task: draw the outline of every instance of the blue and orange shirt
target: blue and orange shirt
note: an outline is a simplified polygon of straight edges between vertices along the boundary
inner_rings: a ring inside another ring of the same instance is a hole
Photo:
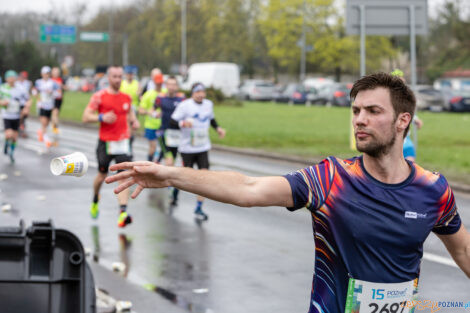
[[[385,184],[372,177],[363,166],[362,156],[344,160],[333,157],[329,157],[318,164],[298,171],[285,176],[291,185],[294,206],[291,211],[305,207],[310,211],[312,216],[315,247],[315,264],[309,313],[319,312],[332,313],[344,313],[349,278],[380,283],[396,283],[410,281],[419,277],[421,259],[423,254],[423,243],[431,231],[440,234],[452,234],[458,231],[461,225],[453,194],[444,176],[425,170],[413,162],[409,162],[411,173],[406,180],[398,184]]]

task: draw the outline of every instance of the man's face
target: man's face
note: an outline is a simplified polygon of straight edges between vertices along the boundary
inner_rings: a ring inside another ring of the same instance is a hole
[[[199,103],[203,101],[203,100],[206,96],[206,94],[204,90],[199,91],[193,92],[192,97],[195,101]]]
[[[50,78],[50,72],[46,72],[48,73],[43,73],[41,74],[42,78],[46,80]]]
[[[123,73],[122,68],[118,67],[111,67],[108,72],[108,75],[109,85],[113,90],[118,91],[120,88],[121,83],[123,75]]]
[[[390,93],[387,89],[381,87],[371,90],[365,90],[358,93],[352,105],[353,115],[353,124],[357,150],[373,157],[377,157],[388,154],[394,144],[397,137],[397,127],[403,128],[403,119],[400,115],[400,121],[395,117],[395,113],[391,102]]]
[[[175,79],[168,79],[166,82],[166,87],[169,93],[172,94],[176,93],[178,90],[178,85]]]
[[[57,68],[53,68],[51,74],[52,72],[52,77],[56,78],[60,76],[60,70]]]
[[[10,86],[13,86],[14,85],[17,78],[13,76],[9,77],[6,79],[6,81]]]

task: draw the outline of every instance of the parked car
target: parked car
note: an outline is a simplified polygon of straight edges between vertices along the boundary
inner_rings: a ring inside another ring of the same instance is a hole
[[[352,86],[352,84],[338,83],[329,84],[322,87],[316,90],[316,93],[314,93],[309,97],[309,101],[312,103],[347,107],[351,105],[349,93]]]
[[[307,100],[307,93],[303,85],[301,84],[295,83],[291,83],[287,85],[284,88],[276,93],[275,101],[278,102],[282,102],[292,104],[305,104]]]
[[[419,85],[413,90],[416,98],[416,105],[418,110],[429,110],[438,112],[440,111],[447,110],[451,107],[446,103],[446,98],[444,94],[440,91],[429,85]]]
[[[233,63],[215,62],[210,62],[206,63],[197,63],[193,64],[189,67],[187,79],[183,83],[182,88],[189,90],[194,83],[198,82],[202,83],[207,87],[212,87],[220,90],[228,97],[236,95],[240,84],[240,78],[239,69],[237,65]]]
[[[458,91],[454,91],[453,96],[450,101],[450,111],[455,112],[470,112],[470,90],[462,90]]]
[[[318,90],[324,86],[329,85],[335,84],[334,80],[333,80],[329,78],[320,77],[317,77],[313,78],[308,78],[303,81],[303,83],[304,87],[308,90],[311,90],[311,88]]]
[[[239,99],[244,100],[249,100],[268,101],[272,100],[275,92],[275,86],[272,82],[261,80],[245,80],[242,84],[237,95]]]

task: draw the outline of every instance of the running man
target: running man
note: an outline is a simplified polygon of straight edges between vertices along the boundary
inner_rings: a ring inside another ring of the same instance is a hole
[[[174,165],[177,156],[179,141],[180,143],[181,131],[176,127],[170,125],[171,117],[177,107],[184,99],[184,94],[178,92],[179,88],[177,80],[174,76],[169,76],[165,82],[167,93],[157,97],[152,114],[157,115],[155,116],[161,115],[161,126],[159,130],[163,133],[159,139],[161,150],[161,156],[164,157],[165,165],[170,166]],[[177,205],[178,195],[179,189],[173,188],[171,205]]]
[[[20,134],[23,138],[27,137],[25,125],[26,120],[29,114],[29,109],[27,110],[23,110],[26,105],[26,104],[30,99],[30,95],[32,86],[32,82],[28,79],[28,72],[26,71],[22,71],[19,76],[16,82],[16,84],[20,86],[23,90],[23,95],[21,98],[21,113],[22,111],[20,118]]]
[[[153,68],[151,71],[150,75],[150,79],[147,83],[143,88],[142,93],[145,93],[146,91],[155,89],[155,80],[157,75],[162,75],[162,73],[161,69],[157,68]]]
[[[39,94],[39,98],[37,101],[37,106],[39,109],[39,116],[41,127],[38,131],[38,140],[41,142],[45,142],[46,147],[51,147],[52,143],[47,133],[48,126],[51,120],[52,112],[54,108],[54,94],[58,91],[60,87],[51,78],[51,68],[48,66],[43,66],[41,70],[41,74],[42,78],[36,81],[35,86],[34,92]]]
[[[51,72],[52,76],[52,80],[57,84],[59,88],[55,90],[54,95],[54,107],[52,111],[52,130],[54,134],[59,134],[59,116],[61,108],[63,101],[63,97],[64,91],[65,89],[63,80],[60,74],[60,69],[57,67],[53,67]]]
[[[131,106],[131,98],[126,94],[119,91],[121,84],[123,72],[122,68],[117,66],[113,66],[108,69],[107,75],[109,82],[109,86],[105,89],[97,92],[92,96],[88,105],[83,114],[83,122],[88,123],[100,122],[99,139],[97,150],[98,168],[99,172],[95,178],[93,186],[94,190],[93,199],[90,211],[91,216],[96,219],[99,214],[99,209],[98,205],[100,188],[107,175],[109,165],[114,158],[116,163],[131,161],[129,140],[130,136],[129,123],[135,130],[140,127],[139,123]],[[123,227],[132,222],[132,218],[127,212],[128,197],[129,193],[125,192],[117,196],[120,208],[120,212],[118,220],[118,226]]]
[[[8,70],[5,74],[5,83],[0,86],[0,105],[2,108],[2,115],[4,123],[5,140],[4,147],[4,154],[9,156],[11,163],[15,163],[14,154],[17,141],[21,112],[25,112],[29,110],[30,104],[30,100],[26,101],[23,109],[21,109],[21,103],[24,92],[23,88],[19,85],[15,84],[18,76],[16,72],[12,70]]]
[[[315,267],[309,313],[323,312],[340,313],[382,311],[401,312],[400,303],[411,301],[418,283],[424,241],[431,231],[440,238],[459,267],[470,279],[470,234],[461,222],[453,194],[443,175],[425,170],[415,163],[405,160],[403,156],[403,142],[414,114],[416,101],[412,91],[397,77],[382,72],[363,77],[354,83],[351,93],[354,131],[357,148],[363,155],[346,160],[330,157],[320,163],[280,177],[250,177],[234,172],[195,171],[191,169],[165,166],[147,162],[124,163],[111,167],[111,170],[128,170],[106,179],[107,184],[116,181],[121,182],[114,192],[119,193],[133,185],[138,185],[131,197],[136,198],[144,188],[158,188],[172,186],[219,201],[245,207],[270,206],[285,206],[291,211],[306,207],[312,215],[315,245]],[[361,297],[360,293],[373,295],[373,288],[377,290],[376,299]],[[393,298],[388,301],[379,295],[392,292]]]
[[[161,125],[160,113],[153,111],[153,107],[156,99],[160,94],[167,90],[162,90],[163,77],[162,73],[154,76],[154,88],[146,91],[142,97],[139,108],[139,112],[141,115],[145,115],[145,120],[144,124],[145,132],[144,136],[148,140],[149,146],[147,161],[154,161],[154,158],[157,147],[157,142],[158,136],[157,131]]]
[[[195,83],[192,88],[192,97],[180,103],[176,108],[171,117],[171,126],[181,128],[181,139],[178,148],[182,158],[184,166],[192,168],[196,164],[200,170],[209,170],[209,160],[208,153],[211,148],[211,144],[209,134],[209,129],[211,125],[217,132],[220,138],[224,138],[226,133],[224,129],[220,127],[215,119],[212,101],[205,99],[206,95],[204,85],[200,83]],[[208,216],[202,209],[204,197],[199,195],[194,213],[197,220],[207,220]]]

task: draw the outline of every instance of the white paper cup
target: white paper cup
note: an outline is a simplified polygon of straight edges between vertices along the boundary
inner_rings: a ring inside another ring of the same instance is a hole
[[[87,158],[82,152],[76,152],[71,154],[53,159],[50,164],[50,169],[52,173],[56,176],[62,175],[67,176],[72,176],[81,177],[87,172],[88,168],[88,162]]]

